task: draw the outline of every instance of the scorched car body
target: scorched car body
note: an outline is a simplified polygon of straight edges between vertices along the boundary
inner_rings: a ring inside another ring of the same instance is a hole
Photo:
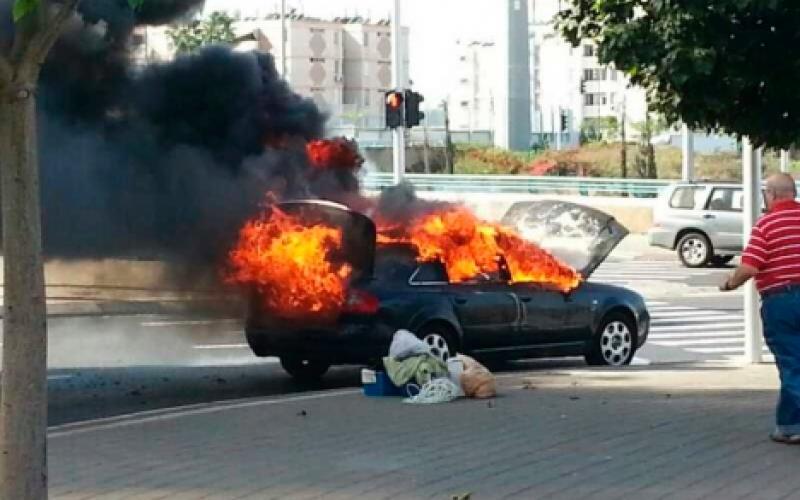
[[[299,378],[319,377],[333,364],[369,364],[386,355],[394,331],[407,328],[427,341],[443,358],[460,351],[485,359],[518,359],[538,357],[584,356],[590,364],[627,365],[647,338],[650,318],[642,297],[629,289],[588,281],[591,274],[628,232],[608,214],[575,204],[560,202],[531,202],[514,205],[502,221],[580,270],[584,281],[568,294],[537,284],[508,282],[501,271],[466,283],[449,283],[444,266],[438,262],[417,263],[411,247],[396,246],[376,247],[375,227],[367,217],[330,203],[292,202],[280,205],[288,213],[314,213],[316,218],[343,227],[351,263],[356,271],[344,311],[334,324],[315,324],[313,320],[283,320],[264,312],[257,294],[253,297],[246,324],[246,338],[256,356],[278,356],[287,372]]]

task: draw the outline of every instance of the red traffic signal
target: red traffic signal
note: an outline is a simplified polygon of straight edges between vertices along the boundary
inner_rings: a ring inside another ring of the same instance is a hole
[[[394,129],[394,128],[403,127],[405,114],[404,103],[404,96],[402,91],[388,91],[385,95],[385,119],[386,127]]]

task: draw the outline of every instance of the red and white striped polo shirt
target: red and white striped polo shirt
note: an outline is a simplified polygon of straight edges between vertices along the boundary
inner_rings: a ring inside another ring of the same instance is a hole
[[[793,200],[785,200],[775,203],[771,211],[758,220],[752,231],[749,243],[742,256],[742,263],[756,268],[759,272],[755,279],[759,291],[763,293],[775,288],[787,285],[800,285],[800,203]]]

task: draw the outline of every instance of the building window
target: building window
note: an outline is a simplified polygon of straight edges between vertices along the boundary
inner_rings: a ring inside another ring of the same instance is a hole
[[[325,31],[324,29],[316,28],[310,28],[310,32],[313,34],[323,34],[324,36]]]
[[[607,105],[607,94],[603,93],[588,93],[584,95],[584,105],[589,106],[602,106]]]
[[[583,69],[583,79],[586,81],[601,81],[606,80],[607,72],[606,68],[594,68],[590,69]]]
[[[469,82],[470,81],[466,78],[461,78],[460,81],[461,84],[464,85],[468,84]]]
[[[324,63],[326,62],[325,58],[310,58],[310,62],[313,63]]]
[[[610,75],[610,80],[615,81],[617,80],[617,71],[615,70],[611,70],[609,71]]]
[[[587,44],[583,46],[583,55],[586,57],[592,57],[596,55],[596,51],[594,46],[589,44]]]
[[[364,95],[364,105],[366,106],[370,106],[371,102],[371,98],[370,97],[371,93],[369,90],[365,90]]]
[[[369,47],[369,33],[365,31],[363,34],[363,43],[364,47]]]

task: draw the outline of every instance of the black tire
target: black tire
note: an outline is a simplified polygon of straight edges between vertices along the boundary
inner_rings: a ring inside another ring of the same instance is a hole
[[[608,315],[604,318],[592,339],[590,348],[585,357],[587,364],[594,366],[623,366],[631,364],[636,351],[636,330],[630,316],[623,313],[616,312]]]
[[[417,336],[428,344],[431,349],[431,354],[446,362],[451,357],[456,356],[458,347],[457,336],[451,327],[441,323],[432,323],[420,329]]]
[[[722,267],[728,264],[733,260],[734,256],[726,255],[728,256],[715,255],[710,261],[710,265],[716,267]]]
[[[685,267],[692,268],[696,268],[705,267],[710,262],[714,255],[713,251],[713,247],[707,236],[699,232],[689,232],[682,236],[678,243],[676,250],[679,258]]]
[[[285,371],[296,380],[304,382],[311,382],[320,380],[330,367],[330,363],[318,360],[309,360],[293,357],[281,357],[280,362]]]

